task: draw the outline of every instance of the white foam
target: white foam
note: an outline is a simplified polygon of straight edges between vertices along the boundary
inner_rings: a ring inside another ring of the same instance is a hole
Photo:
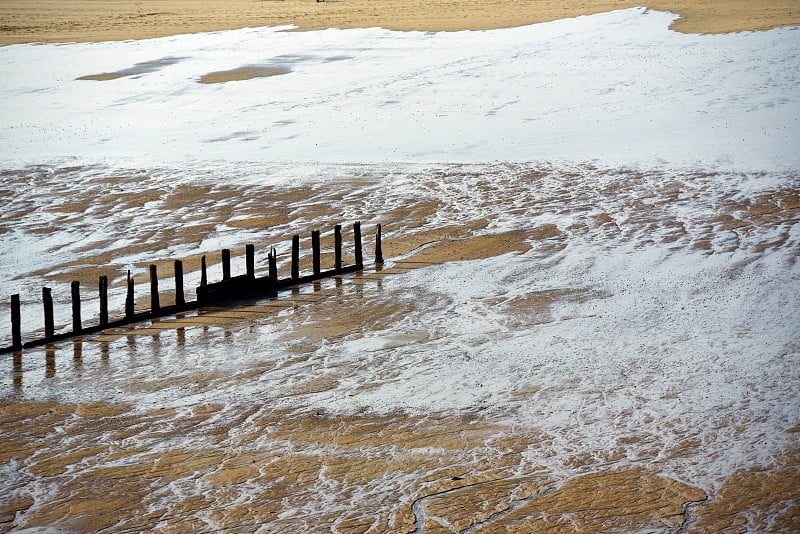
[[[138,163],[217,160],[275,162],[480,161],[597,160],[606,164],[666,162],[766,169],[797,167],[800,106],[798,81],[800,32],[795,28],[725,35],[684,35],[667,30],[675,15],[638,8],[512,29],[447,33],[397,32],[380,29],[331,30],[296,33],[260,28],[136,41],[58,45],[15,45],[0,48],[0,160],[15,164],[75,158],[86,164],[109,158]],[[289,74],[211,85],[197,83],[202,75],[249,65],[291,68]],[[77,80],[83,76],[112,72],[130,75],[110,81]]]

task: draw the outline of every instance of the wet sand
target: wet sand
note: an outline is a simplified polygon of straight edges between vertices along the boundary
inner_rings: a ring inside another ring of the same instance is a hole
[[[61,484],[57,495],[25,516],[27,525],[50,525],[77,531],[112,531],[204,532],[213,527],[230,532],[251,532],[266,524],[269,531],[360,533],[365,532],[461,532],[469,528],[487,532],[515,532],[524,533],[637,531],[670,532],[708,532],[739,531],[746,513],[759,531],[790,532],[800,528],[796,502],[766,522],[769,511],[794,501],[800,480],[796,453],[780,459],[782,467],[775,472],[747,471],[731,477],[711,503],[705,492],[645,467],[614,468],[561,478],[542,466],[518,472],[523,450],[550,437],[515,433],[467,415],[449,417],[359,416],[335,419],[322,413],[295,415],[254,407],[238,412],[222,406],[198,406],[175,422],[174,414],[158,410],[129,416],[125,406],[18,403],[0,405],[6,439],[0,445],[0,461],[22,461],[25,466],[25,481],[43,480]],[[186,449],[165,445],[157,449],[129,445],[131,435],[152,443],[167,443],[181,433],[214,445]],[[15,512],[25,512],[33,503],[31,496],[19,495],[0,504],[0,529],[7,529]],[[42,452],[24,460],[18,457],[34,427]],[[167,501],[159,498],[159,488],[170,486],[185,488],[187,495]],[[52,428],[61,428],[78,442],[67,449],[53,438]],[[281,511],[289,504],[309,507],[304,517],[281,518]],[[313,502],[327,493],[328,510],[313,510]],[[102,442],[85,439],[103,434]]]
[[[624,222],[608,213],[587,218],[570,231],[614,244],[628,239],[645,242],[659,235],[663,245],[706,252],[724,246],[765,250],[786,245],[767,230],[800,221],[798,189],[789,187],[750,199],[724,195],[712,200],[715,216],[680,222],[669,217],[669,204],[706,199],[703,186],[690,193],[686,185],[702,183],[702,176],[664,183],[645,197],[628,198],[646,177],[622,172],[600,193],[591,186],[554,189],[554,196],[519,206],[520,192],[545,185],[537,171],[498,184],[490,178],[473,187],[480,210],[409,192],[407,198],[373,178],[318,184],[312,196],[304,186],[173,184],[117,174],[114,179],[125,195],[58,176],[23,200],[28,207],[41,203],[50,223],[19,227],[55,238],[73,217],[113,206],[122,231],[84,251],[71,267],[38,275],[54,284],[80,277],[90,283],[98,268],[124,269],[113,258],[139,254],[161,255],[167,243],[199,244],[226,228],[234,234],[256,229],[258,251],[305,224],[328,228],[354,206],[372,205],[372,211],[362,213],[365,222],[380,218],[386,229],[383,254],[391,261],[379,271],[369,261],[365,272],[305,288],[279,298],[138,325],[46,349],[27,351],[14,368],[14,391],[22,395],[37,383],[59,382],[62,394],[97,396],[93,384],[111,382],[119,395],[141,398],[143,403],[16,400],[13,396],[0,400],[0,465],[5,465],[0,530],[41,526],[75,530],[184,532],[227,531],[390,532],[607,532],[612,531],[701,532],[737,530],[790,532],[798,529],[798,428],[782,429],[787,447],[767,465],[716,474],[720,484],[702,487],[675,475],[672,464],[702,465],[715,447],[690,431],[676,436],[641,434],[618,438],[614,446],[595,451],[576,445],[555,463],[551,461],[553,443],[561,438],[530,425],[510,425],[502,415],[477,408],[419,414],[400,410],[379,415],[368,410],[343,415],[309,401],[315,394],[346,388],[356,396],[379,386],[362,378],[358,360],[336,365],[319,359],[341,339],[362,339],[437,305],[435,298],[409,289],[402,282],[409,273],[433,270],[451,260],[476,261],[504,254],[531,254],[545,264],[557,256],[570,240],[555,224],[508,231],[491,230],[490,222],[511,209],[578,214],[599,199],[618,199]],[[485,297],[506,314],[508,328],[527,329],[552,321],[551,311],[559,302],[588,302],[599,296],[555,289],[513,298],[498,294]],[[276,408],[238,392],[294,364],[304,370],[279,384],[281,399],[297,399],[292,409]],[[189,359],[221,348],[234,356],[231,368],[194,367]],[[224,403],[193,400],[159,407],[161,397],[177,393],[188,398],[226,390],[234,396]],[[432,334],[421,327],[393,332],[394,344],[422,343]],[[466,166],[452,177],[424,183],[435,191],[475,176]],[[251,330],[269,324],[271,346],[252,341]],[[732,227],[749,240],[720,244],[719,234]],[[46,201],[72,182],[67,201],[51,206]],[[525,400],[537,392],[519,383],[513,396]],[[251,349],[262,355],[255,363],[234,364]],[[323,234],[324,264],[330,264],[331,234]],[[147,211],[154,227],[134,228]],[[276,208],[266,217],[261,199],[270,198]],[[192,256],[186,268],[196,274],[198,257]],[[722,423],[719,433],[734,431],[734,423]],[[449,212],[451,225],[435,222]],[[367,229],[366,256],[373,254]],[[167,369],[184,362],[178,373]],[[155,198],[164,211],[153,211]]]
[[[302,30],[345,28],[381,27],[394,30],[449,31],[491,29],[518,26],[645,5],[652,9],[672,12],[682,16],[672,26],[674,30],[689,33],[721,33],[752,30],[761,30],[790,25],[800,25],[800,9],[793,0],[766,0],[758,2],[743,0],[712,0],[700,2],[685,0],[652,0],[647,3],[619,0],[600,0],[589,2],[545,0],[534,2],[523,0],[498,0],[491,2],[456,0],[433,2],[422,0],[330,0],[322,2],[303,0],[235,0],[224,2],[209,0],[186,2],[178,0],[146,0],[134,3],[112,0],[88,3],[71,0],[50,0],[34,3],[23,0],[6,0],[0,3],[0,44],[35,42],[84,42],[151,38],[186,33],[203,32],[259,26],[295,25]]]

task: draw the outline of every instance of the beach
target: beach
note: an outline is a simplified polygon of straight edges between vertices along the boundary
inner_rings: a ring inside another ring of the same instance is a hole
[[[96,321],[97,274],[109,274],[112,313],[121,313],[128,271],[137,282],[137,310],[146,309],[149,265],[162,272],[162,306],[176,302],[170,274],[174,258],[184,260],[188,296],[199,283],[202,256],[214,281],[222,276],[220,249],[233,249],[235,275],[244,270],[243,246],[255,244],[257,273],[267,272],[267,252],[275,246],[281,276],[288,276],[291,236],[301,235],[303,272],[310,271],[310,231],[322,229],[322,264],[333,265],[334,225],[344,225],[345,263],[354,261],[352,222],[363,222],[365,269],[230,306],[209,307],[4,356],[0,397],[0,532],[47,528],[73,532],[800,532],[800,413],[798,409],[800,200],[794,114],[797,82],[791,77],[800,11],[792,2],[657,2],[644,8],[625,2],[236,1],[232,2],[49,2],[0,2],[0,43],[77,43],[0,48],[3,106],[0,194],[9,199],[0,222],[2,293],[21,293],[28,336],[40,335],[40,286],[53,286],[58,329],[69,329],[69,282],[81,282],[86,322]],[[374,225],[382,224],[384,264],[375,263]],[[9,305],[2,297],[0,332],[9,331]]]

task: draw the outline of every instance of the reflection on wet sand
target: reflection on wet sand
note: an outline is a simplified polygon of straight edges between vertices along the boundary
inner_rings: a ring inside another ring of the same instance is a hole
[[[17,391],[22,388],[23,380],[22,353],[23,352],[13,352],[13,382],[14,390]]]
[[[73,364],[76,369],[81,367],[82,363],[83,353],[83,343],[80,339],[73,342]]]
[[[56,372],[55,349],[53,346],[48,346],[45,351],[46,363],[46,378],[53,378]]]

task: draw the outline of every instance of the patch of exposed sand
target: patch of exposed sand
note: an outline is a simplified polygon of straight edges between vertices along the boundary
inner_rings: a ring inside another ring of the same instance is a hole
[[[78,80],[107,81],[127,77],[134,77],[159,70],[163,67],[180,62],[184,58],[178,57],[167,57],[161,59],[139,63],[129,68],[114,72],[96,74],[79,77]]]
[[[672,25],[674,30],[689,33],[720,33],[751,30],[763,30],[781,26],[800,25],[800,9],[793,0],[709,0],[701,2],[686,0],[652,0],[646,3],[623,0],[595,0],[591,2],[544,0],[497,0],[490,2],[471,0],[450,0],[442,2],[419,0],[337,0],[318,2],[303,0],[266,1],[252,0],[200,0],[189,2],[178,0],[145,0],[134,3],[112,0],[88,3],[75,0],[49,0],[33,3],[23,0],[6,0],[0,3],[0,44],[35,42],[83,42],[150,38],[177,34],[213,31],[257,26],[296,25],[301,29],[382,27],[395,30],[454,31],[512,27],[644,5],[652,9],[674,12],[682,17]]]
[[[235,81],[240,81],[263,77],[269,77],[282,75],[291,72],[291,68],[284,66],[244,66],[233,69],[208,73],[200,77],[199,82],[206,84],[225,83]]]

